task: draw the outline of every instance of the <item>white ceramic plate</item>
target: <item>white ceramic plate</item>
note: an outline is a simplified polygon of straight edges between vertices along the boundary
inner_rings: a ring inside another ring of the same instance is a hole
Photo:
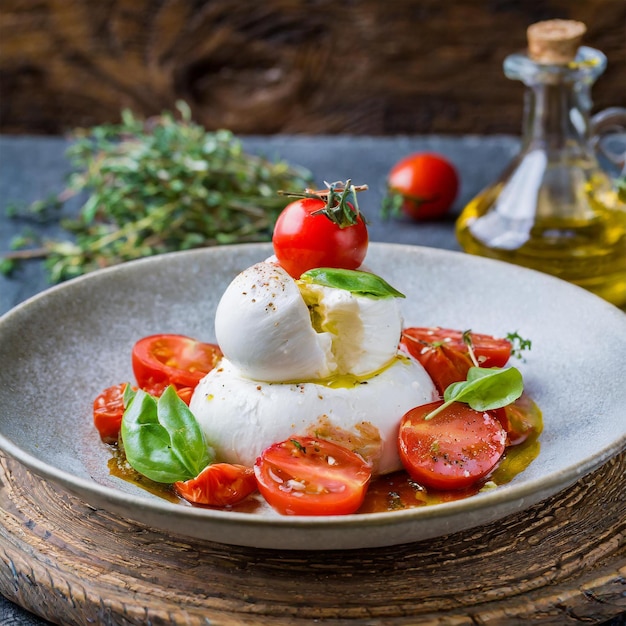
[[[391,244],[371,244],[366,264],[407,295],[403,305],[406,325],[437,325],[499,335],[516,331],[533,342],[525,363],[520,363],[527,390],[543,410],[544,424],[539,457],[513,481],[494,490],[464,500],[397,512],[324,518],[278,516],[272,513],[252,514],[210,510],[170,503],[108,473],[109,448],[101,443],[91,420],[92,399],[106,386],[133,379],[129,355],[134,342],[142,336],[160,332],[185,334],[214,342],[213,317],[221,292],[238,272],[272,253],[268,244],[215,248],[160,256],[97,272],[50,289],[0,317],[0,447],[38,474],[61,485],[91,504],[159,529],[229,544],[285,549],[338,549],[392,545],[425,539],[477,526],[526,508],[574,483],[626,446],[626,314],[578,288],[548,276],[506,264],[454,252]]]

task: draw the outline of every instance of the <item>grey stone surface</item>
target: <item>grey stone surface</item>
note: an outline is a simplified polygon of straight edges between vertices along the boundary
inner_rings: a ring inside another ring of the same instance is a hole
[[[272,136],[268,137],[247,137],[242,141],[247,150],[275,159],[281,158],[308,168],[320,186],[326,181],[351,179],[356,184],[368,183],[369,191],[359,195],[360,206],[369,222],[370,240],[420,245],[449,249],[459,249],[453,233],[454,219],[464,205],[499,174],[518,150],[518,140],[512,137],[427,137]],[[0,137],[0,255],[9,250],[12,239],[24,231],[25,223],[7,219],[5,208],[12,203],[27,203],[45,198],[62,190],[71,167],[64,154],[69,144],[64,138],[10,137]],[[380,205],[385,193],[385,183],[388,172],[399,159],[411,153],[426,151],[437,152],[449,158],[459,171],[461,182],[459,195],[451,212],[443,221],[417,223],[405,218],[383,220],[380,215]],[[34,261],[24,265],[11,279],[0,276],[0,316],[19,303],[49,286],[41,262]],[[29,227],[45,237],[58,239],[69,237],[55,224],[29,223]],[[75,213],[80,205],[80,198],[73,198],[64,209],[69,214]]]

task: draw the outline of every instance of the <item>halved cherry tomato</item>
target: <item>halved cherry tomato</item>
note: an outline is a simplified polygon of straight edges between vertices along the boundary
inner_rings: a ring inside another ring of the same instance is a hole
[[[107,388],[98,395],[93,403],[93,414],[94,424],[100,435],[102,441],[109,444],[116,443],[118,440],[124,409],[123,396],[127,383],[122,383]]]
[[[421,327],[411,327],[405,329],[402,334],[401,346],[406,350],[424,366],[441,395],[450,384],[465,380],[468,370],[473,364],[469,355],[469,349],[463,338],[465,334],[461,331],[436,327],[429,328]],[[506,339],[496,338],[488,335],[470,332],[469,334],[473,351],[480,367],[503,367],[509,360],[512,348],[511,343]]]
[[[508,435],[508,440],[507,445],[518,445],[522,443],[532,435],[539,435],[542,429],[542,418],[540,409],[527,394],[523,394],[515,402],[502,408],[490,412],[498,419]]]
[[[477,412],[464,403],[453,403],[427,421],[423,418],[434,409],[442,405],[442,400],[412,409],[401,420],[398,439],[399,454],[404,467],[411,478],[427,487],[438,489],[463,489],[475,483],[489,474],[497,464],[504,452],[507,436],[499,422],[489,412]]]
[[[266,449],[257,460],[254,468],[260,492],[271,506],[283,515],[343,515],[355,512],[363,501],[367,486],[371,478],[371,467],[360,456],[346,448],[326,440],[309,437],[296,437],[273,445]]]
[[[185,387],[195,388],[198,383],[215,365],[222,355],[218,346],[214,344],[203,343],[183,335],[169,334],[157,334],[140,339],[134,346],[132,352],[132,366],[135,377],[140,388],[145,389],[150,389],[156,384],[162,384],[166,387],[170,384],[179,389]]]
[[[125,408],[123,400],[124,393],[127,383],[122,383],[106,388],[95,398],[93,405],[93,414],[94,424],[100,435],[101,439],[104,443],[111,444],[117,443]],[[168,386],[168,382],[151,382],[141,389],[155,397],[160,397]],[[195,387],[181,387],[176,390],[178,396],[189,406]]]
[[[354,225],[339,226],[322,213],[315,214],[326,206],[322,200],[315,198],[303,198],[287,205],[276,221],[272,240],[275,254],[281,266],[294,278],[298,278],[305,272],[313,268],[328,267],[346,269],[357,269],[362,263],[366,255],[368,246],[368,231],[362,216],[358,215]]]
[[[191,503],[219,507],[234,505],[245,498],[257,489],[257,483],[253,469],[241,465],[222,463],[210,464],[195,478],[189,480],[174,483],[174,489],[180,496]]]
[[[450,348],[444,345],[428,344],[412,341],[410,335],[404,333],[400,345],[421,363],[433,381],[438,391],[442,397],[446,388],[453,383],[465,380],[469,369],[473,364],[468,354]]]
[[[469,331],[469,335],[474,353],[481,367],[503,367],[508,361],[511,355],[512,346],[510,340],[503,338],[497,338],[493,336]],[[468,354],[470,349],[464,339],[465,331],[438,327],[409,327],[403,332],[416,340],[429,344],[444,344],[452,349]]]
[[[390,195],[397,194],[402,198],[401,208],[404,213],[416,220],[434,219],[443,216],[451,207],[458,193],[459,183],[458,173],[452,164],[443,156],[433,153],[415,153],[399,161],[391,170],[388,176],[388,187]]]
[[[152,381],[141,389],[154,397],[160,397],[170,384],[166,381],[156,382]],[[189,406],[195,387],[181,387],[176,389],[176,392],[180,399],[184,401]]]

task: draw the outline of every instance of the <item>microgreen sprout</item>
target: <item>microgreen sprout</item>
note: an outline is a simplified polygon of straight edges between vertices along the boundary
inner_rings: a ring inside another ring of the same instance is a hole
[[[464,344],[468,347],[468,353],[473,364],[477,367],[479,367],[479,363],[476,357],[474,352],[472,339],[471,334],[471,330],[464,331],[462,336]]]
[[[521,373],[515,367],[501,368],[493,368],[471,367],[468,371],[466,380],[451,384],[444,391],[444,403],[426,415],[423,419],[428,420],[432,418],[454,402],[465,402],[473,409],[477,411],[486,411],[500,408],[512,403],[520,397],[523,391],[523,381]]]

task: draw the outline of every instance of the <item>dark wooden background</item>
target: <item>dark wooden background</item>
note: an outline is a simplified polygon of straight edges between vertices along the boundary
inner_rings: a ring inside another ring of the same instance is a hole
[[[179,97],[190,103],[196,119],[210,129],[225,127],[242,134],[298,133],[351,134],[471,134],[520,133],[523,86],[504,77],[501,64],[507,54],[524,48],[526,26],[536,21],[556,17],[583,20],[589,28],[585,43],[606,53],[610,65],[593,89],[594,111],[611,105],[626,106],[626,1],[620,0],[34,0],[2,0],[0,11],[0,133],[58,134],[77,126],[87,126],[117,120],[122,106],[147,115],[171,109]]]

